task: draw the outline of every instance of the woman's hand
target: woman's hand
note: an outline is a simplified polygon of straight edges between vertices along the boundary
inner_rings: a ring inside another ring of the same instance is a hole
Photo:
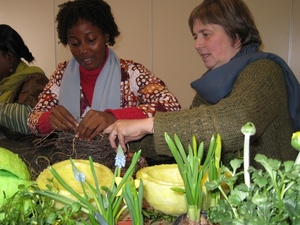
[[[75,118],[72,115],[64,106],[60,105],[59,105],[53,109],[51,114],[50,117],[50,124],[54,130],[60,131],[65,130],[70,130],[76,132],[78,125],[79,125]]]
[[[80,139],[89,141],[93,139],[95,136],[101,132],[110,125],[116,121],[116,119],[113,114],[105,112],[93,110],[94,109],[90,109],[86,114],[79,124],[78,129],[76,133],[76,137]]]
[[[127,151],[126,143],[130,142],[131,141],[138,140],[145,136],[147,134],[152,134],[153,132],[154,118],[149,118],[145,119],[125,120],[119,120],[114,123],[108,127],[102,132],[107,133],[109,133],[109,140],[112,147],[113,148],[117,148],[116,138],[118,138],[118,144],[120,144],[124,150],[125,151]]]

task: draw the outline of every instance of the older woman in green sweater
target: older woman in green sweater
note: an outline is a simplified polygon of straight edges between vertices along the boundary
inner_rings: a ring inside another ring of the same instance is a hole
[[[189,18],[189,26],[195,42],[195,48],[208,70],[202,77],[190,84],[197,92],[190,109],[169,113],[158,113],[152,118],[142,120],[118,121],[106,129],[105,133],[110,133],[109,137],[112,147],[116,147],[116,139],[126,149],[125,143],[141,139],[141,141],[131,143],[130,150],[142,149],[144,156],[160,160],[172,156],[163,137],[166,131],[170,136],[177,134],[185,146],[191,143],[191,138],[194,134],[197,139],[208,145],[212,134],[220,134],[223,142],[222,148],[224,160],[237,156],[239,151],[243,149],[243,135],[240,130],[247,121],[255,124],[257,130],[255,135],[251,137],[251,151],[252,165],[254,165],[253,158],[258,152],[280,160],[294,159],[297,152],[291,148],[290,140],[293,132],[300,129],[300,90],[299,83],[292,72],[283,60],[276,55],[259,51],[261,40],[253,18],[247,6],[240,0],[229,0],[209,1],[205,0],[192,11]]]

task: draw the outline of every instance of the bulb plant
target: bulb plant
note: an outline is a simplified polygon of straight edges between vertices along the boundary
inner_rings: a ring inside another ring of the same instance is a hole
[[[81,218],[81,222],[84,224],[100,225],[116,225],[122,213],[128,208],[133,225],[143,225],[143,219],[141,211],[142,209],[143,186],[141,181],[136,182],[132,177],[137,162],[141,154],[141,150],[134,154],[130,165],[123,176],[121,178],[121,168],[125,166],[125,158],[122,147],[119,145],[117,152],[115,163],[114,179],[110,187],[100,186],[99,188],[98,181],[91,156],[89,159],[91,171],[95,182],[95,187],[85,180],[85,175],[75,165],[71,158],[70,161],[75,179],[79,182],[83,190],[84,196],[80,195],[71,188],[60,176],[55,170],[54,168],[50,167],[50,170],[56,180],[68,191],[74,196],[75,196],[77,200],[68,198],[50,190],[37,191],[38,194],[46,196],[65,205],[78,204],[80,208],[80,211],[84,212],[88,217],[89,223]],[[136,190],[137,184],[139,184],[139,188],[138,191]],[[91,203],[90,199],[93,199],[95,203]]]
[[[219,177],[220,173],[221,165],[221,139],[220,135],[216,135],[216,143],[214,155],[211,160],[208,169],[208,179],[205,180],[205,182],[203,181],[204,190],[205,194],[205,198],[203,203],[202,205],[202,209],[206,211],[206,209],[215,205],[217,205],[221,195],[219,191],[217,190],[212,190],[208,191],[205,187],[205,183],[209,181],[215,180]],[[221,188],[223,189],[222,190],[226,191],[226,186],[225,186]]]
[[[192,136],[192,147],[190,144],[188,147],[188,151],[186,152],[179,138],[175,133],[174,138],[174,142],[167,133],[165,133],[165,138],[171,152],[178,166],[178,169],[182,178],[184,184],[184,188],[180,188],[176,187],[172,188],[173,191],[182,192],[186,203],[187,211],[187,218],[188,224],[200,224],[201,218],[201,214],[202,206],[205,195],[205,193],[202,187],[201,183],[205,175],[208,171],[212,160],[213,160],[217,145],[215,136],[213,135],[211,139],[208,151],[204,153],[204,143],[202,142],[198,145],[195,136]]]

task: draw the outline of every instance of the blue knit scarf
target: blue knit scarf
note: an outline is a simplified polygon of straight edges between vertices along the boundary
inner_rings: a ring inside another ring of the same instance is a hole
[[[93,96],[92,104],[91,108],[95,110],[102,111],[108,108],[115,109],[120,107],[120,92],[121,72],[119,60],[115,54],[112,49],[109,49],[109,55],[107,60],[96,81]],[[77,61],[72,57],[65,71],[60,88],[59,99],[59,104],[64,106],[73,116],[75,119],[80,120],[80,78],[79,65]]]
[[[256,60],[264,58],[272,60],[280,65],[285,75],[285,79],[287,87],[289,103],[289,109],[291,117],[294,122],[295,131],[300,130],[300,87],[299,83],[297,79],[285,61],[278,56],[274,54],[270,53],[266,53],[258,51],[259,46],[256,44],[251,44],[244,47],[227,63],[213,70],[209,70],[200,78],[196,80],[191,83],[191,87],[197,91],[205,100],[213,104],[215,104],[223,98],[230,93],[238,76],[243,69],[250,63]]]

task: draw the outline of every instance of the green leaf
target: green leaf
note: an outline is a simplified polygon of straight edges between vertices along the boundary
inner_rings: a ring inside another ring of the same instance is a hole
[[[12,173],[8,171],[4,170],[0,170],[0,176],[3,177],[14,177],[18,179],[20,178],[18,177]]]
[[[185,193],[185,189],[177,187],[171,187],[170,189],[177,192]]]
[[[218,188],[220,184],[216,181],[218,180],[213,180],[205,183],[205,187],[206,187],[208,191],[212,191]]]
[[[240,168],[243,162],[243,160],[241,159],[234,159],[230,161],[230,164],[233,170],[234,171],[235,171],[239,168]]]
[[[259,205],[263,203],[266,203],[268,199],[265,195],[259,194],[257,191],[253,197],[252,196],[252,201],[255,205]]]

